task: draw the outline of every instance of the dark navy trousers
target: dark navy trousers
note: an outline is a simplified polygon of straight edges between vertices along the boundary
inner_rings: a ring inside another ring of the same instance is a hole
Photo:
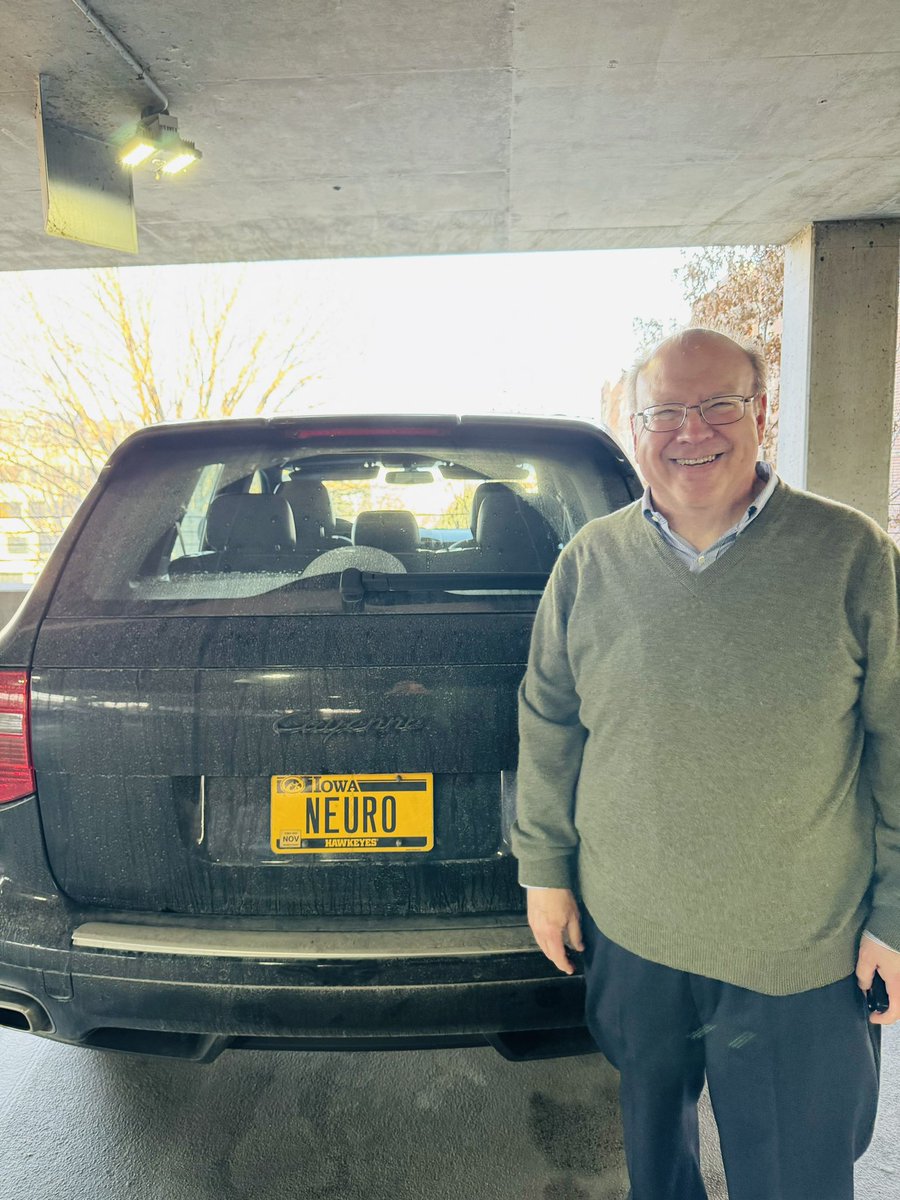
[[[719,1134],[730,1200],[853,1200],[853,1165],[871,1141],[878,1099],[880,1027],[869,1024],[865,998],[852,976],[831,985],[784,997],[773,997],[647,961],[608,940],[583,909],[587,1022],[597,1044],[620,1074],[620,1096],[626,1155],[633,1200],[708,1200],[700,1172],[697,1102],[706,1078]]]

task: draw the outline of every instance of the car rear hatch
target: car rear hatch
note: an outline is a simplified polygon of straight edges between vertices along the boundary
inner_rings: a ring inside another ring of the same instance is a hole
[[[609,439],[586,426],[558,422],[432,421],[245,422],[143,432],[115,454],[99,498],[84,524],[37,638],[31,681],[32,742],[40,810],[51,867],[61,888],[77,902],[116,910],[273,918],[493,914],[518,911],[521,904],[507,838],[515,800],[515,701],[537,600],[559,548],[583,522],[630,501],[634,478]]]

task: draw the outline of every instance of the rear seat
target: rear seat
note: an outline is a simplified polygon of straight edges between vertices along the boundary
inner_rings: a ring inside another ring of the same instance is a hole
[[[483,491],[478,505],[474,546],[435,552],[432,567],[434,571],[497,572],[550,572],[559,552],[558,541],[548,523],[532,505],[500,483]]]
[[[198,555],[176,559],[170,565],[169,575],[204,572],[256,571],[295,572],[299,566],[295,552],[296,540],[293,515],[287,500],[277,495],[255,494],[223,494],[212,500],[207,517],[206,541],[210,549]]]
[[[409,510],[368,510],[359,514],[353,524],[351,542],[325,532],[329,526],[319,487],[330,509],[330,501],[321,482],[303,481],[303,489],[284,484],[275,495],[223,494],[211,501],[207,522],[206,541],[210,548],[197,555],[175,559],[170,565],[170,576],[209,572],[268,572],[298,574],[326,553],[331,563],[332,551],[371,548],[385,552],[410,572],[550,572],[559,550],[550,526],[531,504],[500,483],[485,487],[478,500],[474,545],[435,551],[421,548],[417,517]],[[297,536],[288,487],[307,507],[300,540]],[[372,564],[360,569],[385,570],[389,567]]]

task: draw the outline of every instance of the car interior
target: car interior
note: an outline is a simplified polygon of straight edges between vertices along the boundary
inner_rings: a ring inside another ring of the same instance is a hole
[[[241,572],[285,572],[305,577],[356,567],[362,570],[402,572],[549,572],[560,549],[560,538],[537,507],[538,495],[527,495],[528,469],[520,468],[524,481],[487,479],[472,470],[465,479],[456,464],[443,464],[450,478],[445,477],[438,462],[413,456],[375,461],[344,455],[341,460],[307,462],[265,472],[255,471],[215,492],[203,516],[199,545],[189,547],[179,522],[172,531],[168,573],[172,578],[187,574]],[[458,524],[462,499],[466,502],[465,525]],[[444,511],[434,511],[436,488]],[[409,496],[408,507],[398,506]]]

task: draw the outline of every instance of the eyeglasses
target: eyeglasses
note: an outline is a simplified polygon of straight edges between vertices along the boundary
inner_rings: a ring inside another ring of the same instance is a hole
[[[700,416],[707,424],[715,426],[734,423],[743,418],[747,404],[758,398],[755,394],[747,397],[737,395],[715,396],[707,399],[699,404],[689,406],[678,403],[656,405],[635,413],[634,417],[641,417],[645,429],[652,432],[669,432],[677,430],[685,423],[688,411],[699,410]]]

